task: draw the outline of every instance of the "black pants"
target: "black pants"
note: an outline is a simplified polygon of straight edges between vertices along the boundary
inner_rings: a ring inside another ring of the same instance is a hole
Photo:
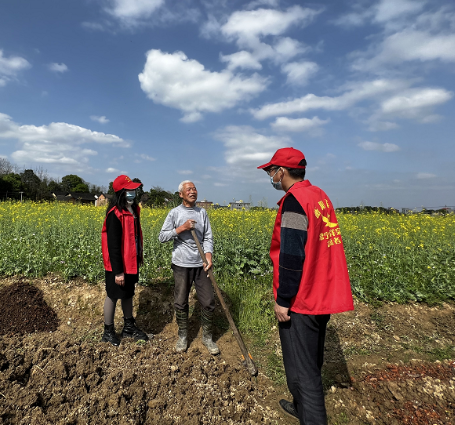
[[[192,268],[182,267],[172,264],[175,282],[174,295],[174,307],[178,310],[187,310],[189,293],[193,282],[194,282],[199,302],[204,310],[212,312],[215,308],[215,303],[214,294],[210,279],[207,276],[207,272],[204,271],[202,266]]]
[[[327,425],[327,416],[325,407],[321,373],[323,361],[325,336],[327,324],[331,315],[306,315],[290,312],[291,321],[279,323],[279,330],[284,364],[288,387],[294,399],[294,405],[299,417],[301,425]]]

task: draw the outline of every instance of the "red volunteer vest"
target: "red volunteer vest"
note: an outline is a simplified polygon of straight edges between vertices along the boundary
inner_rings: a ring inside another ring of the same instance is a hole
[[[308,218],[307,242],[305,248],[305,258],[302,276],[298,292],[291,302],[290,310],[296,313],[316,315],[340,313],[354,309],[348,272],[341,234],[332,204],[328,197],[320,188],[311,185],[310,181],[307,180],[295,183],[278,203],[279,209],[276,219],[271,243],[270,254],[273,264],[273,285],[275,300],[277,295],[277,289],[279,285],[279,265],[281,218],[281,212],[284,199],[291,193],[303,208]]]
[[[135,224],[133,215],[128,211],[120,211],[115,205],[107,214],[115,213],[122,225],[122,245],[121,250],[124,269],[123,272],[127,274],[138,274],[137,255],[135,236]],[[105,271],[112,271],[112,268],[109,256],[107,240],[106,217],[102,229],[102,252]],[[143,246],[143,240],[141,228],[139,226],[139,233],[141,246]],[[137,209],[138,218],[140,214],[140,206]]]

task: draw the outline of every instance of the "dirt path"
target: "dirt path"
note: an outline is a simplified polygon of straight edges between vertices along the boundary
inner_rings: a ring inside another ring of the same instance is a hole
[[[221,349],[221,356],[211,357],[200,341],[198,302],[192,298],[190,313],[190,348],[186,354],[173,353],[177,328],[173,318],[172,294],[167,285],[151,288],[139,287],[134,302],[138,325],[155,336],[150,342],[142,344],[126,340],[117,348],[99,342],[102,332],[104,291],[102,285],[90,286],[81,281],[62,282],[57,276],[39,280],[19,279],[0,279],[0,291],[20,281],[30,282],[41,291],[46,304],[56,313],[59,323],[57,331],[28,333],[22,336],[10,333],[0,336],[0,424],[105,424],[290,424],[293,420],[281,415],[276,406],[280,398],[289,397],[284,383],[278,338],[276,331],[264,347],[250,347],[260,368],[258,379],[250,377],[241,363],[239,350],[218,306],[215,319],[216,327],[215,338]],[[418,305],[386,305],[378,309],[360,304],[355,312],[333,316],[328,329],[324,381],[330,424],[455,424],[455,362],[446,359],[455,358],[454,306],[448,304],[440,308],[430,308]],[[116,313],[116,329],[121,332],[121,307]]]

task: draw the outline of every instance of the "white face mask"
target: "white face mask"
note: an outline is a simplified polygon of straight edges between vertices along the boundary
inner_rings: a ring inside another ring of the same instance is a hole
[[[279,182],[274,182],[273,177],[277,174],[280,169],[279,167],[273,176],[270,176],[271,183],[273,187],[277,190],[283,190],[282,183],[282,177]]]

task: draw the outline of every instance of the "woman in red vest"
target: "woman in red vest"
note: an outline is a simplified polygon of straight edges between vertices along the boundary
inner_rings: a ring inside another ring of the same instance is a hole
[[[109,203],[102,230],[102,250],[105,273],[106,290],[107,294],[104,305],[104,333],[101,341],[108,342],[117,347],[121,342],[115,334],[114,323],[115,308],[118,299],[121,300],[124,318],[124,326],[121,337],[131,337],[137,340],[148,340],[148,336],[136,326],[133,314],[133,298],[135,291],[135,286],[138,281],[139,266],[143,260],[143,242],[140,221],[140,209],[135,201],[136,195],[136,189],[142,184],[134,182],[126,175],[120,175],[113,181],[113,187],[115,194]]]

